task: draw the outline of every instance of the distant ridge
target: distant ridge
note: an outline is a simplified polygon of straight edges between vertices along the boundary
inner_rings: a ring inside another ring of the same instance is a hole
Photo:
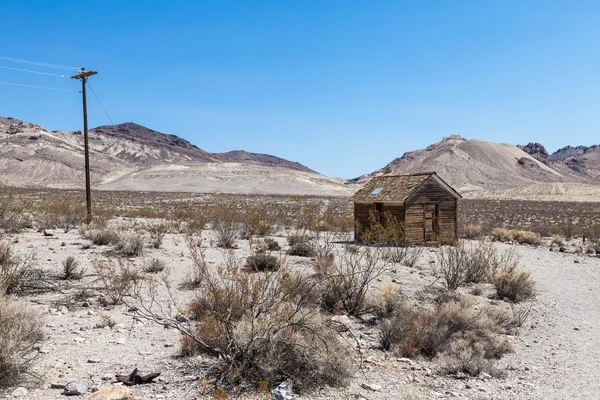
[[[563,197],[570,200],[582,195],[588,201],[594,201],[590,190],[594,192],[600,188],[600,145],[590,146],[565,147],[549,155],[542,144],[532,143],[517,146],[474,139],[467,140],[458,135],[450,135],[422,150],[410,151],[393,160],[380,169],[349,180],[348,183],[360,184],[375,176],[392,173],[411,173],[425,171],[436,171],[439,176],[467,197],[500,198],[509,191],[513,197],[519,198],[518,191],[527,189],[527,198],[545,197],[555,199]],[[585,188],[585,193],[579,193],[581,188]],[[550,185],[555,189],[547,189]]]
[[[122,124],[101,126],[89,130],[89,138],[93,187],[98,189],[241,193],[286,194],[348,195],[352,190],[336,180],[324,176],[301,164],[271,155],[251,153],[241,150],[222,153],[210,153],[175,135],[161,133],[132,122]],[[77,188],[83,185],[83,136],[81,131],[48,131],[39,125],[0,116],[0,178],[5,184],[34,187]]]

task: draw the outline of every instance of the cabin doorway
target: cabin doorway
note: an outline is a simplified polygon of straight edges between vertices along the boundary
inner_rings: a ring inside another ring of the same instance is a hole
[[[429,204],[425,203],[423,207],[424,209],[424,238],[425,242],[437,242],[439,237],[439,204]]]
[[[381,203],[375,203],[374,202],[377,215],[377,220],[380,224],[384,225],[384,218],[383,203],[379,202]]]

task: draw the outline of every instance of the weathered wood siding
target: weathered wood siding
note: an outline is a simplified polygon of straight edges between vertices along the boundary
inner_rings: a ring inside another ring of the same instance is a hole
[[[408,244],[425,244],[425,227],[424,204],[437,204],[439,207],[438,230],[438,240],[442,243],[454,244],[457,239],[457,199],[451,194],[441,185],[433,179],[429,179],[422,184],[406,201],[406,235]]]

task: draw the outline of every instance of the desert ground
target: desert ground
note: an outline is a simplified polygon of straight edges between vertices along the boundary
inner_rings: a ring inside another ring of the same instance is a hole
[[[70,381],[86,388],[83,399],[106,387],[119,387],[114,375],[128,375],[137,367],[143,374],[161,372],[153,383],[129,386],[126,391],[135,399],[268,398],[280,381],[257,386],[246,378],[230,381],[214,378],[220,360],[205,351],[191,351],[179,328],[192,327],[198,322],[188,315],[191,302],[202,297],[205,286],[193,284],[202,263],[205,275],[216,276],[224,269],[235,268],[256,279],[283,271],[327,282],[327,275],[318,273],[325,251],[336,264],[351,263],[353,253],[380,252],[373,264],[364,308],[351,310],[339,305],[327,310],[319,302],[317,311],[323,324],[335,326],[336,338],[348,361],[348,376],[343,385],[304,384],[286,399],[426,399],[439,398],[494,399],[594,399],[600,397],[600,348],[596,333],[600,327],[597,283],[600,278],[600,259],[591,247],[597,244],[592,233],[598,222],[598,203],[546,203],[546,209],[527,202],[467,200],[460,206],[464,222],[462,246],[466,249],[484,249],[502,260],[518,261],[518,269],[535,282],[533,294],[511,300],[498,295],[496,278],[487,276],[476,283],[463,282],[453,291],[440,267],[447,247],[410,248],[398,258],[390,257],[396,246],[355,246],[347,224],[352,212],[347,198],[119,193],[103,193],[98,201],[96,221],[89,226],[80,223],[81,209],[65,206],[64,198],[80,198],[81,192],[24,190],[12,192],[8,209],[27,216],[21,226],[2,235],[2,243],[11,248],[11,258],[27,264],[37,273],[28,275],[12,296],[39,318],[45,336],[31,350],[36,359],[22,379],[0,391],[7,398],[17,398],[26,388],[28,399],[63,399],[64,388]],[[398,308],[420,312],[440,310],[465,324],[444,341],[434,355],[411,350],[405,340],[383,350],[381,339],[384,321],[394,321],[394,312],[380,309],[385,293],[398,295]],[[230,214],[262,210],[261,218],[244,220],[254,229],[247,235],[239,225],[230,249],[219,247],[220,229],[216,210],[229,210]],[[278,272],[256,272],[247,266],[248,257],[259,254],[257,249],[269,239],[281,248],[266,252],[278,260]],[[112,268],[122,279],[124,270],[135,275],[141,289],[123,288],[124,302],[111,300],[120,293],[108,271]],[[500,226],[534,231],[535,240],[523,240],[491,230]],[[291,237],[307,236],[315,253],[294,255]],[[487,341],[503,348],[493,357],[482,357],[475,349]],[[64,264],[70,256],[77,262],[73,277],[64,280]],[[98,233],[114,232],[115,240],[103,245]],[[531,207],[529,218],[512,217],[526,205]],[[469,342],[467,334],[475,335],[479,340]],[[62,227],[75,224],[67,233]],[[76,214],[74,222],[64,217]],[[567,214],[562,219],[555,209]]]

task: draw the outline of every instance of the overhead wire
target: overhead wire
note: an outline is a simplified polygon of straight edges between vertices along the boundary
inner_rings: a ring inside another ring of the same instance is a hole
[[[0,60],[3,60],[13,62],[22,63],[40,66],[43,67],[59,69],[68,70],[81,70],[81,68],[75,68],[52,64],[40,62],[25,60],[12,58],[10,57],[0,56]]]
[[[0,66],[0,68],[4,69],[17,71],[24,72],[39,74],[52,76],[61,77],[61,78],[65,76],[63,75],[56,74],[50,73],[30,70],[17,68],[2,66]]]
[[[110,121],[112,125],[115,125],[112,119],[108,113],[100,100],[93,89],[91,85],[87,82],[88,87],[90,88],[94,96],[107,116]]]
[[[4,82],[0,81],[0,84],[26,87],[42,89],[58,91],[69,92],[73,92],[80,93],[80,91],[76,90],[63,89],[59,88],[55,88],[40,86],[23,84],[8,82]]]

